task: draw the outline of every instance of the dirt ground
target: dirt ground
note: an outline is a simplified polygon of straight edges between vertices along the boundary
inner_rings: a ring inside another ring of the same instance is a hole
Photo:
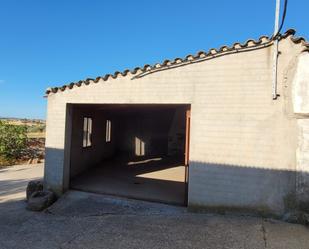
[[[245,248],[252,249],[267,248],[290,249],[309,249],[309,229],[301,225],[291,224],[269,219],[256,217],[229,215],[201,214],[188,213],[186,208],[160,204],[112,197],[75,191],[69,191],[51,207],[44,212],[31,212],[26,210],[25,195],[25,189],[27,182],[31,179],[38,179],[42,177],[43,171],[43,164],[32,166],[17,166],[0,169],[0,248],[42,248],[47,249],[52,248],[73,249],[84,248],[202,248],[227,248]]]

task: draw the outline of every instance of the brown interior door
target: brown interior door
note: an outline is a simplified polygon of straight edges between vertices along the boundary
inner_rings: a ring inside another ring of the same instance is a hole
[[[190,143],[189,145],[190,139],[190,122],[191,114],[191,110],[189,109],[190,110],[186,110],[186,130],[185,147],[185,165],[188,166],[189,164],[189,151]]]
[[[190,143],[189,145],[190,139],[190,126],[191,110],[189,109],[187,110],[186,111],[186,129],[185,146],[185,196],[184,205],[187,206],[188,204],[188,187],[189,173],[188,169],[189,163],[189,151]]]

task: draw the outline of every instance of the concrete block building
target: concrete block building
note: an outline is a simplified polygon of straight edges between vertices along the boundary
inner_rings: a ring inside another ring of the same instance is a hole
[[[241,210],[281,214],[289,207],[289,200],[300,200],[305,203],[309,200],[309,46],[303,38],[297,38],[293,29],[279,36],[279,50],[277,68],[277,80],[274,81],[274,40],[263,35],[258,39],[210,50],[185,57],[129,70],[48,89],[46,93],[48,102],[47,109],[46,153],[44,182],[46,187],[60,195],[70,188],[93,192],[188,206],[192,209]],[[275,89],[277,98],[271,97]]]

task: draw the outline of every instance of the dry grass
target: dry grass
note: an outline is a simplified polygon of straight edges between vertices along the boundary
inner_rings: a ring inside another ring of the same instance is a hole
[[[27,133],[27,137],[30,138],[45,138],[45,133],[43,132],[41,133]]]
[[[5,166],[11,165],[10,164],[6,159],[1,156],[0,157],[0,167]]]
[[[36,121],[21,119],[0,119],[2,121],[9,124],[14,125],[20,125],[27,126],[29,130],[28,134],[27,132],[27,136],[29,139],[36,138],[45,138],[45,134],[44,130],[38,131],[40,127],[44,126],[46,124],[42,121]]]
[[[13,125],[17,125],[34,126],[46,124],[43,122],[37,122],[29,120],[17,119],[0,119],[2,121],[9,124]]]
[[[9,160],[1,156],[0,157],[0,167],[4,167],[13,165],[18,164],[18,161],[16,160]]]

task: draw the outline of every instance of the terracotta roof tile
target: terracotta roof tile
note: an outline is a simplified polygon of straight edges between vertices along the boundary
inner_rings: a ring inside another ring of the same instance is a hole
[[[176,58],[173,60],[165,60],[161,63],[157,63],[153,66],[146,64],[141,68],[137,67],[132,70],[126,69],[122,72],[116,71],[113,75],[109,74],[103,75],[105,76],[100,76],[95,79],[89,78],[85,80],[81,80],[75,83],[71,83],[60,87],[47,88],[46,93],[47,95],[51,93],[57,93],[60,89],[60,91],[64,91],[67,89],[71,89],[75,86],[79,87],[83,85],[83,84],[88,85],[92,82],[97,83],[101,80],[106,81],[111,78],[115,79],[119,76],[127,76],[129,72],[132,74],[137,74],[137,72],[145,73],[149,72],[153,70],[161,70],[165,68],[170,68],[177,65],[185,63],[190,64],[196,62],[203,61],[209,57],[210,59],[218,55],[222,55],[240,51],[246,49],[246,50],[251,49],[258,46],[262,47],[267,45],[271,45],[272,39],[267,36],[261,36],[257,41],[252,39],[247,40],[246,42],[242,44],[238,42],[233,44],[231,47],[224,45],[218,49],[212,48],[207,52],[203,51],[199,51],[195,56],[190,54],[185,57],[184,59],[180,58]],[[278,39],[284,39],[290,36],[292,41],[296,44],[302,43],[305,47],[304,51],[309,51],[309,45],[303,37],[295,37],[295,30],[289,28],[285,33],[280,35]]]

